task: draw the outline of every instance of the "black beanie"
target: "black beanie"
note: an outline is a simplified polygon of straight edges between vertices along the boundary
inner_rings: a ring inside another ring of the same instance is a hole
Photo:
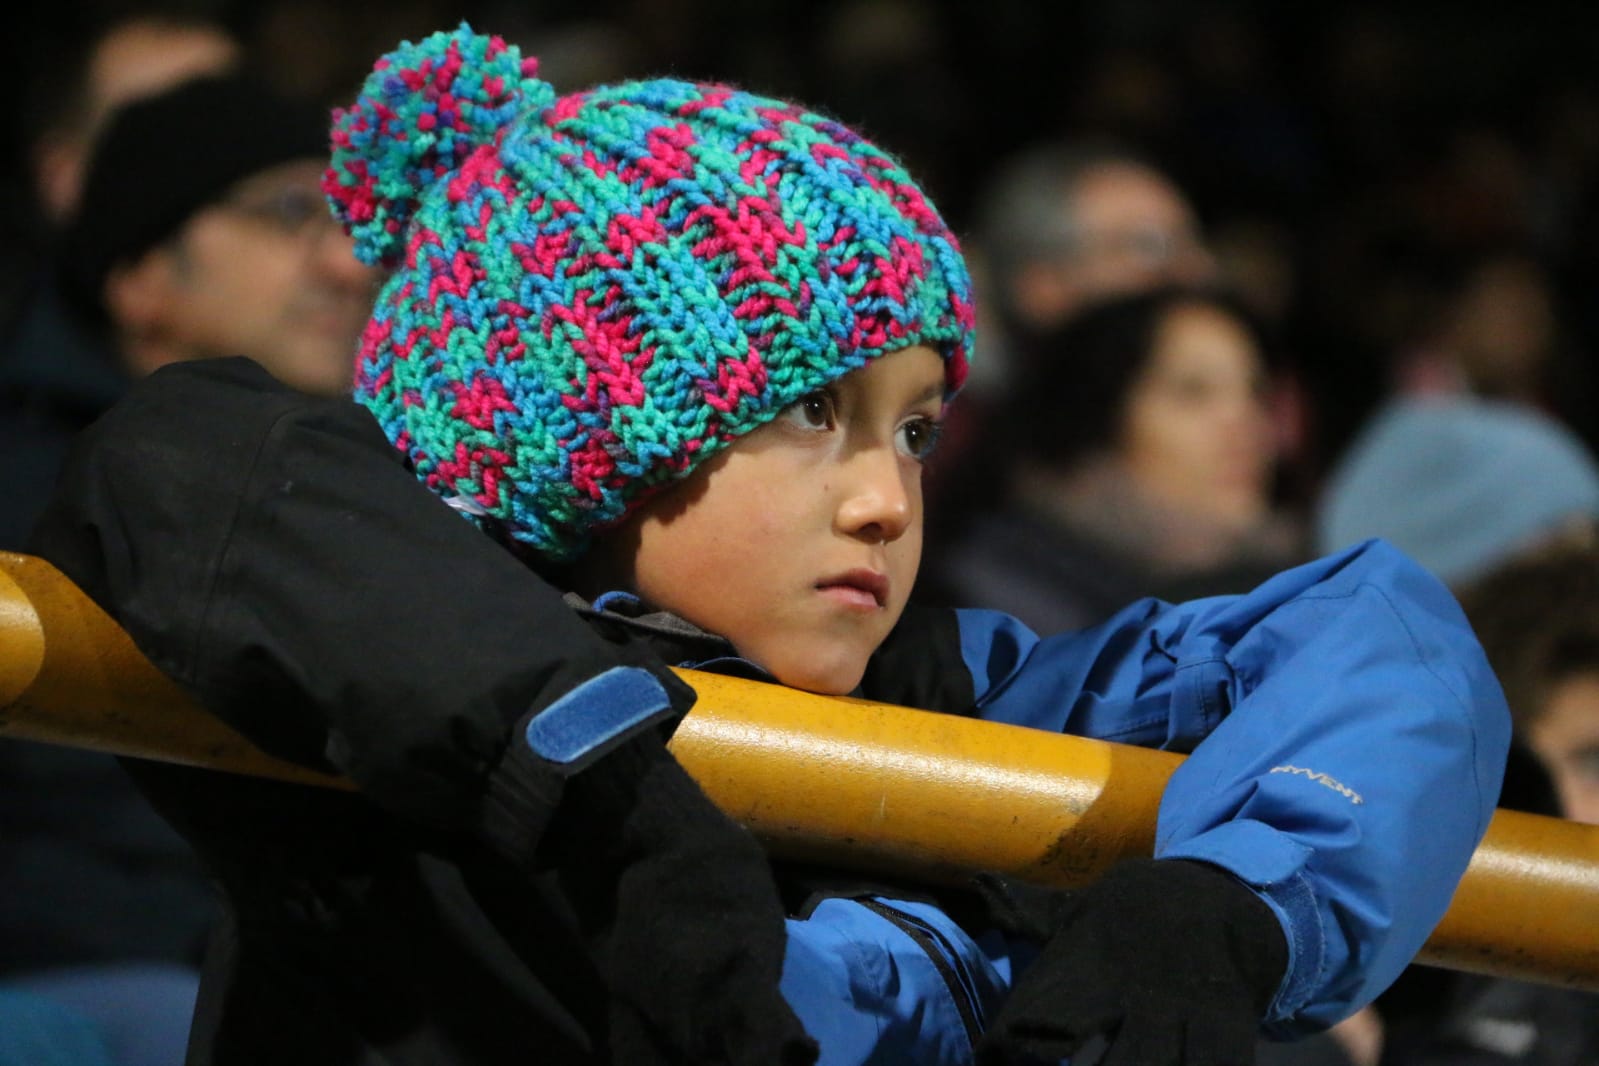
[[[306,101],[288,97],[249,75],[232,74],[191,79],[170,90],[132,102],[117,111],[98,138],[91,157],[77,214],[65,233],[61,266],[65,295],[82,310],[103,317],[102,289],[113,267],[134,260],[176,232],[192,214],[217,199],[235,183],[255,173],[292,160],[328,157],[330,111]]]

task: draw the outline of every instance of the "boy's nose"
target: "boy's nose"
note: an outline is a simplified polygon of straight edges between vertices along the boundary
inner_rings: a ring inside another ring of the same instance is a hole
[[[896,540],[908,530],[916,515],[919,480],[909,484],[898,455],[892,447],[867,449],[854,456],[850,464],[848,487],[838,509],[837,520],[842,530],[852,535],[883,542]]]

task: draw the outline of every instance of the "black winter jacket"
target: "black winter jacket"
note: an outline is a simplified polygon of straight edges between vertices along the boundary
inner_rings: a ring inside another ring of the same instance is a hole
[[[359,793],[326,791],[181,767],[129,762],[149,799],[191,841],[224,892],[227,919],[211,942],[189,1063],[379,1064],[807,1062],[815,1051],[778,993],[785,911],[766,858],[749,834],[720,815],[666,754],[663,742],[694,696],[662,663],[715,658],[727,646],[681,627],[580,613],[516,559],[421,487],[366,412],[352,403],[307,398],[280,388],[250,362],[233,360],[161,370],[85,434],[32,544],[115,616],[156,664],[268,752],[353,778]],[[663,699],[611,745],[570,766],[547,763],[507,739],[560,698],[614,667],[642,669],[655,679]],[[867,678],[874,698],[927,707],[969,707],[970,680],[916,664],[891,637]],[[180,442],[191,431],[216,444],[201,458]],[[796,877],[787,887],[803,896],[812,879]],[[942,626],[940,611],[908,625]]]

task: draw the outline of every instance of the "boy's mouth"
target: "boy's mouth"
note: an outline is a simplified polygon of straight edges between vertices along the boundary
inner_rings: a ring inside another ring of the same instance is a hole
[[[852,597],[859,605],[880,608],[886,605],[890,586],[888,576],[865,568],[857,568],[823,579],[815,585],[820,590],[836,590],[841,596]]]

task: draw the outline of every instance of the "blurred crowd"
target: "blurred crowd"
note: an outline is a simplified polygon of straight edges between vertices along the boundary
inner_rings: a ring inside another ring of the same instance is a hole
[[[1242,590],[1291,564],[1374,535],[1388,537],[1458,590],[1510,692],[1520,743],[1506,805],[1599,822],[1599,548],[1599,368],[1599,74],[1591,61],[1599,15],[1566,5],[1346,4],[844,0],[797,5],[750,0],[344,5],[287,0],[111,5],[79,1],[32,10],[3,46],[25,83],[0,172],[0,549],[18,549],[72,434],[112,402],[127,381],[175,359],[247,353],[306,391],[339,392],[375,278],[328,222],[316,186],[327,107],[350,97],[373,54],[462,19],[519,43],[560,91],[637,74],[682,74],[815,102],[896,151],[934,196],[977,268],[979,336],[972,383],[951,415],[929,482],[929,539],[921,597],[1004,609],[1043,631],[1091,624],[1140,595],[1177,599]],[[90,831],[82,797],[122,794],[111,759],[0,745],[0,978],[44,1012],[70,967],[104,982],[123,964],[160,964],[178,1015],[209,911],[182,845],[128,793],[124,822]],[[1593,1001],[1510,984],[1411,977],[1318,1061],[1373,1063],[1584,1062],[1599,1053]],[[159,1037],[141,1061],[127,1038],[104,1062],[164,1062]],[[82,915],[128,915],[82,936]],[[135,969],[127,987],[146,993],[157,978]]]
[[[163,8],[221,24],[238,42],[240,62],[290,92],[330,106],[360,84],[363,56],[465,17],[523,43],[558,89],[649,72],[725,80],[822,105],[896,150],[933,195],[979,265],[992,265],[978,292],[985,320],[976,372],[978,391],[1000,384],[1014,363],[1013,301],[1059,303],[1016,260],[1053,254],[1113,256],[1189,281],[1208,261],[1262,330],[1275,449],[1273,491],[1282,502],[1306,509],[1359,428],[1392,393],[1472,391],[1551,412],[1591,446],[1599,439],[1599,405],[1588,353],[1599,341],[1599,316],[1582,296],[1596,278],[1599,87],[1587,54],[1599,18],[1578,6],[1531,2],[1509,10],[1445,4],[1084,3],[1043,8],[1030,0],[838,0],[801,6],[743,0],[347,5],[290,0],[192,0]],[[12,109],[0,239],[0,312],[13,319],[68,193],[40,159],[99,120],[70,87],[86,38],[104,18],[161,5],[78,1],[30,11],[7,45],[29,88],[27,108]],[[1133,154],[1169,185],[1182,211],[1072,242],[1039,214],[1050,163],[1018,176],[1026,152]]]

